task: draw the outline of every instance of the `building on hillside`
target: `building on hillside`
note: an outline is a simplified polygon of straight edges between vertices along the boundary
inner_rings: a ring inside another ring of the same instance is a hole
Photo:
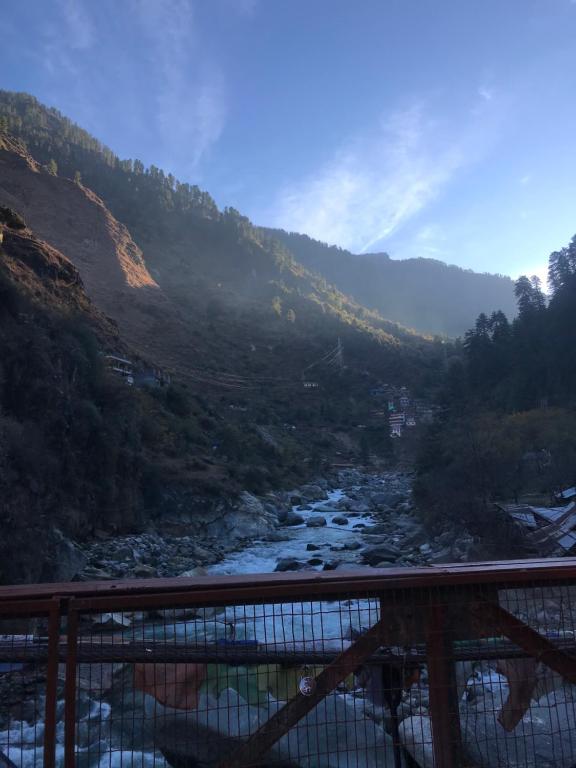
[[[522,542],[527,551],[542,557],[558,557],[568,555],[574,555],[576,551],[576,502],[573,501],[566,505],[557,507],[539,507],[531,505],[513,504],[499,504],[495,505],[515,524],[517,529],[522,535]]]
[[[157,387],[161,387],[168,386],[171,382],[171,375],[159,367],[149,367],[138,370],[134,375],[134,383],[140,387],[146,386]]]
[[[124,380],[130,386],[134,384],[134,366],[132,362],[124,358],[113,355],[106,355],[105,358],[107,369]]]
[[[406,419],[406,415],[403,413],[397,413],[389,416],[390,436],[393,437],[401,437],[403,429],[405,425]]]
[[[319,388],[319,386],[318,382],[308,380],[304,380],[306,381],[303,381],[303,388],[306,390],[314,390]]]
[[[560,502],[565,501],[563,502],[568,502],[576,500],[576,485],[560,492],[556,495],[556,499]]]

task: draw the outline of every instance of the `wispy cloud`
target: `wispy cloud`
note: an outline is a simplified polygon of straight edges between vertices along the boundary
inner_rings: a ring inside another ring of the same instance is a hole
[[[43,65],[50,74],[55,74],[59,71],[73,75],[77,75],[78,69],[73,59],[78,53],[86,51],[93,46],[95,38],[95,32],[88,8],[83,4],[82,0],[57,0],[55,7],[55,15],[53,21],[45,27],[43,45],[41,50]]]
[[[58,5],[62,19],[64,23],[65,39],[68,46],[73,49],[82,50],[91,47],[94,41],[94,27],[86,7],[78,0],[58,0]]]
[[[155,80],[153,92],[156,100],[156,117],[164,146],[165,162],[173,166],[176,158],[180,163],[183,155],[187,157],[187,171],[192,171],[220,136],[224,126],[226,112],[223,74],[202,47],[195,23],[193,3],[189,0],[135,0],[137,15],[154,60]]]
[[[491,101],[494,97],[494,90],[490,87],[483,85],[478,90],[478,96],[485,101]]]
[[[372,135],[351,140],[337,152],[331,161],[305,179],[284,189],[281,193],[272,215],[275,225],[309,234],[322,240],[365,252],[393,233],[428,204],[466,161],[464,147],[453,141],[439,141],[438,127],[420,104],[386,118]]]

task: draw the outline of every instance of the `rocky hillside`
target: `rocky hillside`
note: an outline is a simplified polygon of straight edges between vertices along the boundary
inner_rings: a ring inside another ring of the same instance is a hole
[[[61,249],[80,269],[91,297],[118,322],[124,334],[159,361],[190,381],[208,378],[224,390],[222,377],[212,375],[218,370],[235,377],[278,376],[279,366],[293,385],[300,384],[302,370],[332,347],[340,335],[348,350],[350,363],[396,382],[427,376],[430,348],[424,339],[354,301],[303,266],[279,243],[260,231],[234,209],[219,211],[207,193],[178,181],[154,167],[147,169],[137,161],[120,161],[113,153],[63,116],[26,95],[0,92],[0,122],[5,129],[27,143],[27,159],[11,145],[18,158],[4,156],[1,185],[2,195],[31,220],[38,231],[57,239]],[[122,265],[140,264],[141,258],[146,272],[137,275],[146,282],[133,291]],[[111,267],[101,249],[111,243],[121,267]],[[74,210],[77,225],[61,232],[66,210]],[[114,273],[122,279],[116,282],[126,293],[121,296],[111,290],[110,278]],[[108,218],[102,208],[102,201],[112,216]],[[169,299],[170,307],[160,302],[164,296]],[[45,204],[55,196],[54,205]]]
[[[122,338],[115,323],[97,308],[87,295],[79,270],[59,251],[33,233],[19,214],[0,206],[0,500],[0,583],[70,578],[80,568],[82,556],[69,539],[86,539],[105,531],[119,533],[153,527],[169,528],[185,519],[200,524],[207,519],[224,519],[244,487],[251,487],[251,466],[265,460],[267,473],[297,479],[299,471],[290,469],[295,455],[272,449],[253,428],[239,435],[236,427],[178,385],[152,389],[131,388],[105,368],[105,355],[111,353],[147,364]],[[214,456],[214,444],[218,444],[232,456],[236,446],[242,446],[234,463],[221,454]]]
[[[512,316],[515,312],[514,285],[511,279],[501,275],[481,274],[428,258],[392,260],[386,253],[356,254],[315,240],[305,235],[274,229],[262,229],[270,236],[281,242],[297,260],[311,270],[323,275],[342,291],[353,296],[361,303],[408,327],[414,328],[421,332],[455,337],[463,335],[480,312],[504,311]]]
[[[409,386],[416,395],[432,389],[442,366],[440,346],[360,305],[298,262],[283,246],[233,210],[219,211],[206,193],[133,161],[121,161],[78,127],[28,96],[1,93],[0,98],[0,206],[15,212],[5,215],[0,263],[3,296],[0,338],[0,387],[2,495],[10,500],[0,527],[3,532],[0,580],[36,580],[71,575],[59,570],[65,538],[170,526],[212,514],[225,517],[243,491],[263,493],[273,488],[292,487],[336,460],[389,455],[390,445],[386,420],[367,431],[374,407],[368,392],[380,382]],[[136,368],[160,368],[171,377],[171,386],[132,388],[106,370],[106,353],[127,357]],[[47,539],[26,537],[27,529],[53,531]]]

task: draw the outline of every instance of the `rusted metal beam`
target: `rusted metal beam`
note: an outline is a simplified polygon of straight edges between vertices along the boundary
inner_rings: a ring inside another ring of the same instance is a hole
[[[75,768],[76,716],[76,691],[77,657],[78,621],[78,614],[75,609],[68,610],[67,627],[68,653],[66,663],[65,692],[65,706],[64,715],[65,721],[64,768]]]
[[[54,768],[55,764],[57,692],[58,676],[58,667],[59,659],[58,648],[60,633],[61,609],[60,600],[55,597],[50,611],[48,623],[48,634],[47,657],[45,715],[44,750],[43,764],[45,768]]]
[[[497,604],[492,602],[479,602],[471,605],[470,610],[478,625],[479,629],[493,635],[502,634],[509,638],[515,644],[524,650],[526,654],[536,659],[558,673],[572,684],[576,685],[576,658],[569,655],[545,637]]]
[[[230,756],[221,763],[218,768],[236,768],[257,763],[290,729],[313,709],[345,679],[357,669],[382,643],[383,620],[381,619],[343,652],[315,678],[315,686],[309,696],[299,693],[276,713]]]
[[[462,764],[462,745],[457,692],[452,653],[452,645],[448,623],[448,613],[445,605],[437,604],[430,607],[428,614],[427,649],[430,705],[433,739],[433,748],[435,764],[438,768],[459,768]]]
[[[508,587],[532,583],[576,581],[576,558],[501,561],[484,563],[462,563],[416,568],[398,568],[327,572],[278,574],[262,574],[246,576],[212,576],[192,578],[180,578],[30,585],[0,587],[0,606],[30,600],[45,600],[57,595],[73,597],[79,601],[78,610],[96,610],[106,604],[110,606],[107,610],[121,610],[136,606],[155,607],[179,607],[183,605],[230,605],[251,600],[255,602],[275,602],[292,598],[301,600],[304,594],[307,600],[337,594],[352,597],[380,591],[462,585],[504,584]]]

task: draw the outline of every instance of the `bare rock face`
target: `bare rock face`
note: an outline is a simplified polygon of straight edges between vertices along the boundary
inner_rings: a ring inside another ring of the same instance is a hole
[[[240,496],[238,505],[216,518],[209,527],[209,531],[214,535],[223,536],[227,539],[245,539],[251,537],[264,537],[277,527],[278,521],[276,514],[270,512],[258,498],[251,493],[243,492]]]
[[[23,218],[15,211],[8,207],[0,206],[0,223],[4,224],[11,229],[21,230],[27,228]]]
[[[49,549],[49,555],[44,564],[44,575],[47,581],[70,581],[75,577],[80,574],[87,564],[87,559],[84,553],[71,541],[62,534],[58,529],[54,529],[53,534],[48,537],[50,546]]]

